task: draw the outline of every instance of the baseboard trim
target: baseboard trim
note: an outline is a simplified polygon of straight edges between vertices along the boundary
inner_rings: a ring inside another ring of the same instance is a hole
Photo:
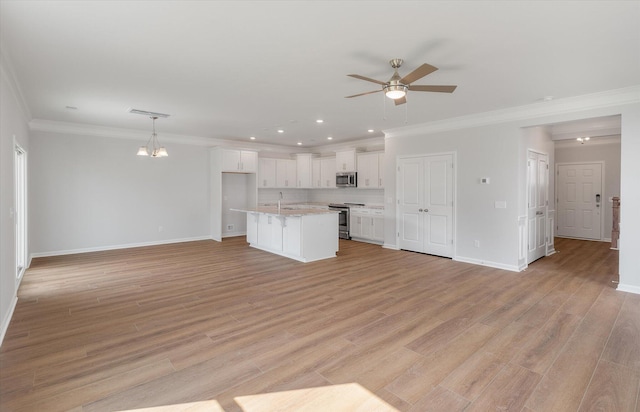
[[[32,253],[30,255],[30,261],[34,258],[67,255],[103,251],[122,249],[169,244],[206,240],[211,240],[211,236],[203,236],[188,238],[173,239],[157,241],[134,243],[119,245],[103,246],[97,247],[66,250]]]
[[[626,292],[636,294],[640,294],[640,286],[631,285],[619,283],[617,287],[618,292],[619,291]]]
[[[6,333],[14,312],[18,300],[17,296],[14,296],[11,303],[9,310],[7,314],[3,320],[0,332],[0,346],[1,348]]]
[[[385,243],[381,246],[386,249],[397,250],[401,250],[396,246],[398,245],[389,244]]]
[[[506,270],[516,272],[521,272],[521,269],[516,265],[508,265],[496,262],[486,261],[478,259],[457,256],[452,259],[455,261],[466,263],[476,264],[477,265],[490,267],[498,269]]]

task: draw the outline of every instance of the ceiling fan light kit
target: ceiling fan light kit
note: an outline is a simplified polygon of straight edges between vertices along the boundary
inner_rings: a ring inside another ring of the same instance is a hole
[[[346,98],[356,97],[383,91],[387,97],[394,100],[396,105],[398,105],[406,103],[406,97],[408,90],[423,92],[432,92],[451,93],[455,90],[457,86],[445,86],[425,85],[411,86],[412,83],[439,69],[428,64],[423,64],[404,77],[400,77],[398,70],[403,63],[403,59],[393,59],[389,63],[395,72],[388,82],[384,82],[355,74],[349,74],[348,76],[367,81],[379,84],[382,88],[378,90],[347,96]]]

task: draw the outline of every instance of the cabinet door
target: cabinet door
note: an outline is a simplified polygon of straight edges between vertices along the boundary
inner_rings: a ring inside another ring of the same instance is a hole
[[[259,158],[259,187],[264,188],[271,188],[276,187],[276,159],[264,158]]]
[[[233,172],[240,171],[241,155],[239,150],[227,149],[222,149],[222,171]]]
[[[312,159],[311,155],[305,154],[297,155],[296,162],[296,187],[301,188],[308,188],[312,187]]]
[[[247,173],[255,173],[257,170],[257,152],[249,151],[240,151],[240,171]]]
[[[372,231],[372,240],[380,241],[384,241],[384,218],[379,216],[374,216],[372,219],[373,228]]]
[[[321,161],[321,186],[327,188],[336,188],[336,157],[331,157],[329,158],[323,158]]]
[[[315,188],[319,188],[323,187],[322,174],[322,160],[320,159],[313,159],[312,164],[312,187]]]
[[[358,214],[353,214],[353,212],[350,216],[350,236],[355,237],[362,237],[362,216]]]
[[[372,216],[363,216],[361,220],[361,237],[365,239],[372,239],[373,235],[373,220]]]
[[[358,188],[379,188],[379,153],[369,153],[367,154],[359,154],[357,163],[358,167]]]
[[[283,237],[283,252],[299,256],[302,255],[301,234],[301,217],[287,217],[285,221],[285,225],[282,229]]]
[[[276,164],[276,186],[280,188],[292,188],[296,187],[296,160],[277,159]]]
[[[344,151],[336,152],[336,166],[337,172],[349,172],[356,171],[356,161],[355,150]]]
[[[247,213],[247,232],[246,239],[248,243],[252,244],[256,244],[258,240],[258,228],[259,214]]]

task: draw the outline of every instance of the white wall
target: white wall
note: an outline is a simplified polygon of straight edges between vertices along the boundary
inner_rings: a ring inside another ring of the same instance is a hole
[[[517,219],[518,185],[518,158],[519,130],[505,125],[492,125],[477,128],[433,133],[411,131],[407,134],[399,133],[387,139],[385,147],[385,196],[394,198],[393,202],[385,204],[385,246],[390,247],[397,247],[396,211],[396,178],[397,174],[394,164],[399,156],[436,154],[446,152],[455,152],[455,224],[454,241],[455,247],[454,258],[463,260],[480,261],[493,266],[506,267],[515,270],[517,266],[517,232],[513,230]],[[495,201],[506,201],[507,209],[495,209]],[[490,178],[490,185],[479,184],[482,177]],[[474,247],[474,240],[480,241],[481,248]]]
[[[640,173],[640,85],[630,88],[580,96],[453,119],[386,131],[385,182],[391,182],[385,189],[385,247],[396,247],[395,183],[396,175],[395,161],[398,155],[454,151],[458,152],[457,171],[457,217],[455,237],[456,248],[455,256],[461,258],[481,258],[504,267],[513,265],[518,256],[518,235],[517,216],[526,215],[526,152],[531,143],[543,148],[550,144],[542,131],[527,132],[526,128],[604,116],[621,115],[622,122],[621,147],[621,195],[620,280],[619,289],[640,294],[640,213],[640,186],[638,182]],[[507,200],[507,209],[491,210],[494,200]],[[491,185],[482,187],[473,182],[482,176],[491,177]],[[483,247],[474,250],[471,242],[479,237]]]
[[[15,224],[10,211],[14,208],[14,139],[21,147],[27,151],[27,162],[31,164],[29,134],[27,124],[27,116],[22,110],[15,93],[16,89],[10,81],[4,67],[0,66],[1,71],[0,82],[0,322],[0,344],[1,344],[17,300],[18,282],[16,278],[15,233]]]
[[[555,153],[555,157],[556,163],[598,162],[599,161],[604,161],[604,191],[602,195],[603,200],[602,205],[604,213],[603,229],[602,238],[611,241],[612,219],[613,219],[612,208],[612,202],[609,202],[608,198],[620,195],[620,167],[621,145],[619,139],[604,139],[601,141],[593,140],[586,144],[580,144],[574,140],[570,141],[562,141],[556,142]]]
[[[143,143],[133,140],[42,132],[33,132],[31,140],[30,165],[30,218],[31,251],[35,256],[93,250],[203,238],[207,238],[209,233],[208,148],[168,143],[169,158],[155,158],[135,156],[136,148]]]
[[[623,108],[621,112],[621,128],[622,132],[621,143],[621,199],[620,258],[619,266],[620,282],[618,289],[640,294],[640,183],[640,102]]]

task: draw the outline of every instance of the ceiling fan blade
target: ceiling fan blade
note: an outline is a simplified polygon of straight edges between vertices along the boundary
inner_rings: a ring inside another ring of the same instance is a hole
[[[429,64],[424,63],[413,71],[407,75],[400,79],[400,83],[408,85],[421,78],[439,69]]]
[[[351,98],[366,95],[379,92],[383,91],[381,90],[374,90],[376,91],[371,91],[354,95],[349,96],[345,96],[345,98]]]
[[[366,77],[360,75],[354,74],[348,74],[348,76],[359,79],[375,83],[385,86],[387,83],[377,80]]]
[[[410,85],[408,88],[413,91],[430,92],[452,93],[458,86],[452,85],[442,85],[444,86],[436,85]]]
[[[406,97],[406,95],[401,98],[395,99],[394,98],[394,102],[396,106],[398,105],[405,104],[407,102]]]

